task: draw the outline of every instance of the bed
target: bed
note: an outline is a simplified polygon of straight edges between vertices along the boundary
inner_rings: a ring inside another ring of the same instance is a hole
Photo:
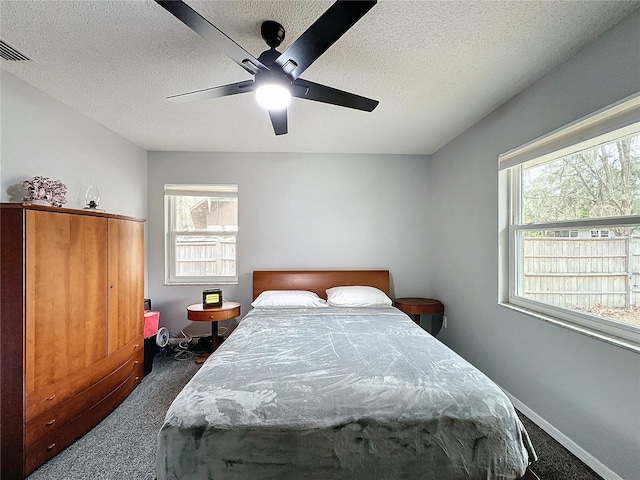
[[[257,307],[248,312],[231,335],[205,363],[170,406],[159,434],[157,457],[157,480],[248,479],[389,479],[501,479],[535,478],[527,467],[536,458],[527,434],[507,396],[488,378],[414,323],[408,316],[388,304],[349,302],[361,287],[390,296],[389,271],[255,271],[253,289]],[[289,293],[312,292],[322,298],[309,304],[289,303]],[[278,298],[274,305],[264,302],[263,298]],[[325,302],[329,288],[332,302],[328,307]]]

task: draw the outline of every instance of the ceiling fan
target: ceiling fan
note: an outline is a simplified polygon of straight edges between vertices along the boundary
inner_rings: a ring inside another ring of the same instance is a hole
[[[285,27],[274,21],[264,21],[261,26],[261,36],[270,48],[262,53],[257,59],[245,50],[215,26],[182,1],[166,1],[156,0],[156,2],[197,33],[215,46],[248,72],[254,75],[254,79],[167,97],[170,102],[181,103],[209,99],[255,91],[258,102],[267,108],[276,135],[287,134],[287,107],[291,96],[370,112],[378,105],[378,101],[299,78],[304,71],[375,5],[376,1],[357,1],[338,0],[314,23],[282,53],[276,50],[285,37]]]

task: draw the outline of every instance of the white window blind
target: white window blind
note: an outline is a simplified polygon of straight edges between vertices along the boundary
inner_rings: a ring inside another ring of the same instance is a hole
[[[186,196],[196,196],[209,197],[213,195],[217,197],[237,197],[238,189],[237,185],[232,184],[216,185],[199,185],[177,184],[165,184],[164,191],[165,195]]]
[[[554,157],[564,157],[585,149],[608,143],[615,138],[631,134],[637,130],[640,123],[640,92],[639,92],[614,104],[582,118],[570,124],[500,155],[499,160],[499,169],[501,170],[516,166],[535,159],[535,163],[543,163]]]

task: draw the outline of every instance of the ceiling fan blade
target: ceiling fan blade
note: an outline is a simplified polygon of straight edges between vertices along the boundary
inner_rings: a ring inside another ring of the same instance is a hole
[[[326,12],[299,37],[274,61],[291,79],[295,80],[319,57],[378,2],[374,1],[346,1],[338,0]]]
[[[292,90],[292,96],[299,98],[311,100],[360,110],[370,112],[374,110],[379,103],[379,101],[337,89],[305,80],[299,78],[292,84],[299,87],[304,87],[304,89],[297,88]]]
[[[260,71],[269,71],[268,67],[254,57],[220,30],[182,1],[172,1],[156,0],[156,2],[198,34],[213,44],[222,52],[251,74],[255,74]]]
[[[166,99],[174,103],[186,103],[194,101],[198,101],[207,100],[215,98],[254,91],[255,87],[255,83],[252,79],[240,82],[210,88],[167,97]]]
[[[277,110],[269,110],[269,115],[276,135],[280,135],[287,134],[288,131],[287,126],[287,108]]]

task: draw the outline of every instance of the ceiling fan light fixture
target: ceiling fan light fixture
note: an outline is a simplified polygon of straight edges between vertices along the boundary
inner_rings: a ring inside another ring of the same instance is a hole
[[[257,101],[259,105],[268,110],[280,110],[285,108],[290,104],[291,98],[291,91],[285,86],[278,83],[266,83],[257,87],[255,91]]]

